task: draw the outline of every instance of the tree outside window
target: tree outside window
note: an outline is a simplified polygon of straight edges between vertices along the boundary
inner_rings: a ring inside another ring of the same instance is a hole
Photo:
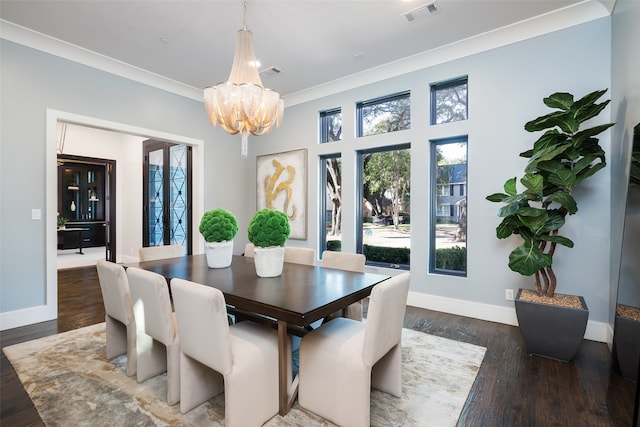
[[[331,110],[320,112],[320,143],[324,143],[338,141],[342,140],[342,114],[340,108],[336,108]]]
[[[466,77],[457,79],[431,85],[431,124],[441,124],[465,120],[468,118],[468,80]]]
[[[341,251],[341,234],[342,208],[341,159],[339,154],[320,156],[321,183],[322,187],[321,194],[321,237],[320,254],[325,250]]]
[[[410,106],[410,92],[403,92],[403,93],[387,96],[380,98],[357,103],[356,109],[357,115],[357,136],[361,137],[410,129],[411,125]]]
[[[410,261],[411,221],[410,220],[410,144],[404,144],[381,149],[362,151],[358,153],[359,165],[359,179],[361,195],[360,199],[362,215],[358,238],[358,246],[367,258],[367,263],[387,267],[408,268]]]

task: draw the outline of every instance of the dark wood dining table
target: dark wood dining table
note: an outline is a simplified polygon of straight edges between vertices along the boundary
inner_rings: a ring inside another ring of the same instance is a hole
[[[277,325],[279,346],[279,414],[285,416],[297,397],[298,381],[297,375],[290,383],[287,368],[291,363],[286,358],[286,346],[289,339],[288,332],[292,326],[301,329],[307,328],[313,323],[341,310],[345,311],[348,306],[369,296],[373,286],[391,277],[385,275],[355,272],[289,263],[285,263],[281,275],[273,278],[261,278],[256,275],[253,257],[233,256],[231,267],[216,269],[209,268],[204,254],[135,263],[127,263],[124,267],[135,267],[155,272],[165,277],[169,283],[174,277],[217,288],[223,292],[227,304],[243,312],[272,318]]]

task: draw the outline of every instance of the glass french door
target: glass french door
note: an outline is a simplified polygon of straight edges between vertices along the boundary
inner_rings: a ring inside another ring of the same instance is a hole
[[[150,140],[146,140],[143,145],[144,155],[144,171],[143,190],[144,194],[143,239],[143,247],[174,244],[182,245],[184,254],[192,254],[192,149],[189,145]]]

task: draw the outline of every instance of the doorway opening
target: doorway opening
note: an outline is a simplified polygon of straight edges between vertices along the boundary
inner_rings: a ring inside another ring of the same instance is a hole
[[[156,139],[186,144],[193,148],[193,201],[192,210],[194,217],[201,217],[204,211],[204,140],[155,130],[47,108],[46,117],[45,211],[46,257],[46,269],[45,276],[46,288],[44,305],[28,312],[23,316],[15,320],[16,324],[28,324],[56,319],[58,306],[57,301],[58,286],[57,275],[57,170],[58,126],[63,123],[97,131],[102,131],[126,138]],[[127,188],[139,183],[140,189],[136,198],[118,203],[118,211],[116,215],[118,227],[114,227],[117,236],[118,246],[112,249],[119,263],[134,262],[138,261],[138,250],[142,243],[141,237],[142,205],[140,172],[142,149],[137,145],[136,150],[140,157],[139,162],[131,159],[130,153],[117,161],[119,174],[124,171],[137,171],[137,175],[130,178],[118,179],[118,198]],[[91,157],[112,158],[102,153],[108,144],[91,144],[86,139],[81,146],[91,152],[79,151],[71,147],[68,140],[64,148],[66,153]],[[192,249],[194,253],[203,253],[204,243],[194,244]]]

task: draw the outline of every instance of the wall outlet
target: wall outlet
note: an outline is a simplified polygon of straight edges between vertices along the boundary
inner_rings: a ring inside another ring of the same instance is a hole
[[[505,289],[505,299],[508,300],[514,300],[514,296],[513,289]]]
[[[39,209],[32,209],[32,216],[31,214],[32,220],[41,220],[41,210]]]

